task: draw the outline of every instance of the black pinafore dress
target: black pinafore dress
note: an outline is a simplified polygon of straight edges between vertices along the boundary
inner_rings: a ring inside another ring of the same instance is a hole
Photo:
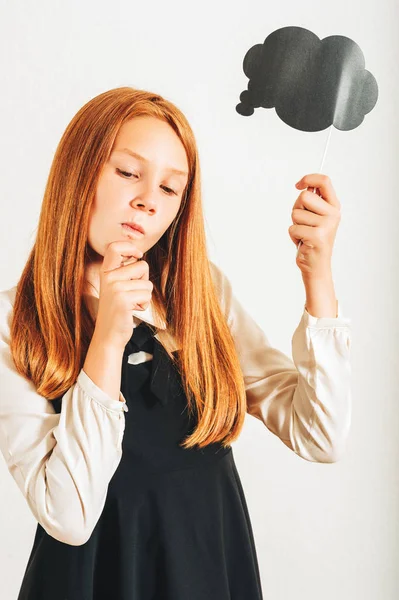
[[[178,445],[193,430],[195,423],[189,418],[187,404],[180,377],[162,345],[154,336],[155,328],[143,321],[133,331],[132,337],[125,348],[122,367],[121,390],[127,402],[121,460],[109,484],[104,509],[88,541],[78,547],[55,540],[38,524],[33,545],[17,600],[263,600],[261,582],[254,539],[247,505],[231,447],[224,448],[219,444],[213,444],[201,449],[184,449]],[[151,353],[153,359],[136,365],[128,362],[129,355],[140,350]],[[61,410],[60,400],[55,400],[56,412]]]

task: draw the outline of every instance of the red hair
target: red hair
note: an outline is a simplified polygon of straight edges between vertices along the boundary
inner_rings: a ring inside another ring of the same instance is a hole
[[[80,109],[68,125],[57,147],[46,185],[37,230],[37,237],[17,285],[11,328],[11,352],[18,372],[34,383],[38,393],[50,400],[62,396],[75,382],[84,362],[95,324],[83,299],[85,272],[89,251],[87,240],[90,213],[100,173],[108,159],[119,129],[126,121],[142,115],[152,116],[167,122],[175,131],[185,148],[189,166],[189,176],[178,213],[171,225],[157,243],[145,255],[153,285],[152,299],[154,311],[167,322],[167,332],[160,331],[158,337],[179,370],[187,397],[190,412],[195,402],[198,419],[197,427],[181,445],[186,448],[220,442],[225,448],[238,437],[245,419],[246,403],[244,381],[233,339],[216,290],[207,253],[200,183],[200,167],[195,139],[188,121],[176,106],[159,95],[129,87],[119,87],[105,92],[93,98]],[[177,356],[172,354],[167,339],[171,333],[179,350]]]

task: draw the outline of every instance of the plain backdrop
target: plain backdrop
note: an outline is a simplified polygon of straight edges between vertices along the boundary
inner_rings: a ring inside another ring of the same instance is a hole
[[[351,432],[345,456],[335,464],[313,464],[298,457],[258,421],[249,415],[234,451],[252,519],[265,600],[395,600],[399,597],[398,344],[398,199],[396,186],[398,169],[398,5],[396,0],[358,0],[310,1],[281,0],[275,4],[258,1],[194,3],[180,1],[156,2],[60,2],[45,0],[37,2],[1,2],[0,26],[1,66],[0,124],[1,138],[0,289],[7,289],[17,282],[34,240],[46,180],[57,144],[69,121],[84,103],[105,90],[123,85],[154,91],[174,102],[185,113],[197,137],[202,171],[202,186],[210,258],[223,269],[232,282],[234,293],[266,333],[271,343],[291,356],[291,338],[302,314],[305,298],[301,274],[295,262],[296,249],[288,234],[292,208],[298,193],[293,184],[306,173],[318,172],[328,132],[302,133],[281,122],[274,110],[257,109],[253,117],[238,116],[235,107],[248,81],[241,67],[246,51],[277,28],[292,25],[308,28],[321,37],[344,34],[358,43],[379,86],[378,104],[357,129],[347,132],[333,130],[323,172],[330,176],[343,208],[333,255],[333,272],[336,291],[344,316],[352,319],[353,416]],[[0,457],[0,572],[2,600],[16,600],[37,523]]]

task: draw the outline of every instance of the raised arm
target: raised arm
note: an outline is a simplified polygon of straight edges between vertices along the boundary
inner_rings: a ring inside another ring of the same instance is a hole
[[[342,316],[339,305],[337,318],[315,318],[304,309],[300,322],[292,337],[292,359],[276,348],[272,347],[264,332],[242,306],[232,292],[232,287],[226,275],[215,264],[211,263],[215,281],[219,291],[220,297],[238,353],[245,383],[248,413],[262,421],[270,431],[280,438],[284,444],[302,458],[309,461],[329,463],[337,461],[343,454],[351,423],[351,378],[350,349],[351,337],[350,326],[351,320]]]

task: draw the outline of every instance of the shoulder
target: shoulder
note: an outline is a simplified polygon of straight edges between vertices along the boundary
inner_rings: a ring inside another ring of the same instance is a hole
[[[7,305],[13,305],[15,300],[17,285],[14,286],[8,289],[2,290],[0,290],[0,305],[1,309]]]
[[[217,265],[213,261],[209,260],[210,269],[212,276],[214,282],[216,286],[218,291],[221,293],[225,292],[227,289],[231,287],[230,281],[222,269]]]
[[[212,261],[209,261],[212,277],[216,290],[221,307],[223,311],[229,322],[230,322],[232,310],[232,303],[234,300],[231,283],[229,279],[222,269]]]
[[[0,335],[2,340],[8,341],[9,334],[11,323],[12,312],[16,294],[17,287],[16,285],[8,289],[0,290]]]

